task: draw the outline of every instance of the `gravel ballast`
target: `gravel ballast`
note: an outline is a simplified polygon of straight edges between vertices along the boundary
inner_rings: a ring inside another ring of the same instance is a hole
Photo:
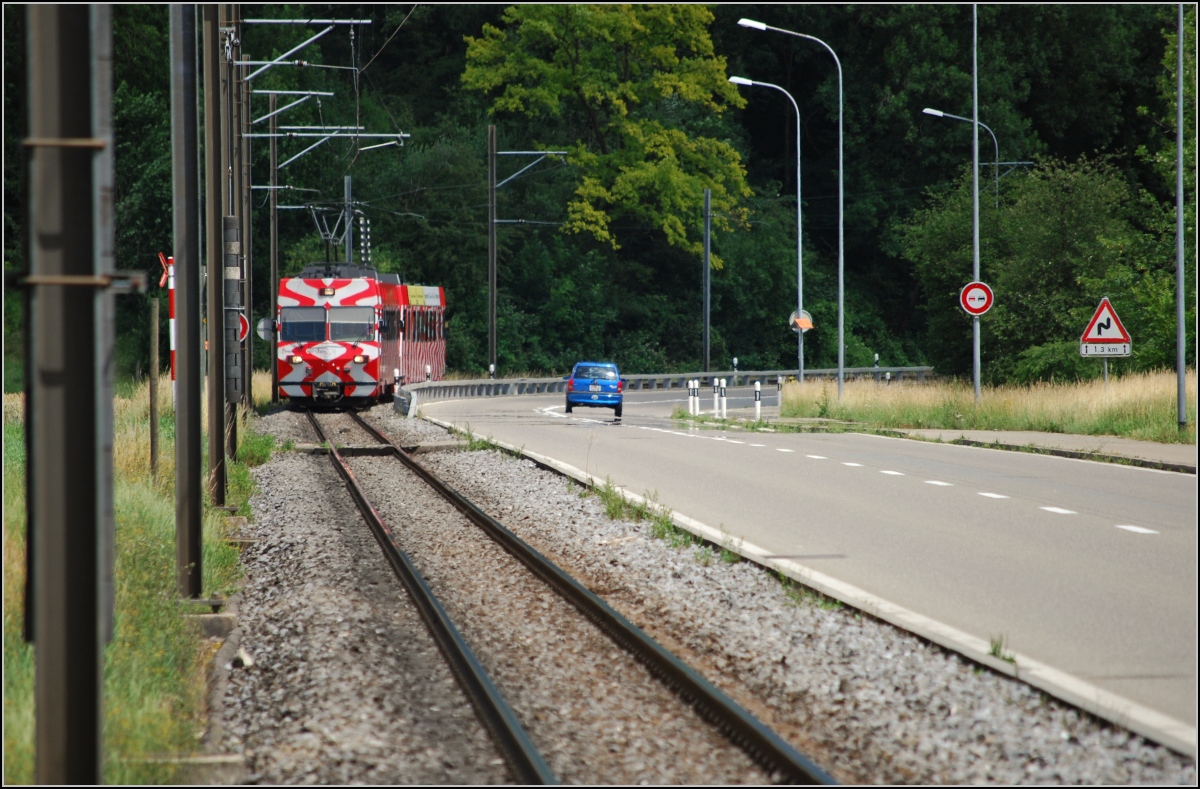
[[[255,472],[259,492],[252,499],[253,518],[246,535],[257,540],[241,555],[247,579],[239,600],[240,643],[254,665],[230,668],[225,704],[222,750],[244,752],[251,783],[509,783],[508,772],[400,584],[373,540],[326,457],[281,452]]]
[[[555,776],[567,783],[637,784],[770,782],[738,747],[724,738],[606,635],[395,459],[349,458],[356,479],[433,590],[515,712]]]

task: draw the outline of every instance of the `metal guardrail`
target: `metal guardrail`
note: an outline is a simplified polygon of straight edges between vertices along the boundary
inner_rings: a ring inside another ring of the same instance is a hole
[[[394,403],[395,411],[415,416],[418,403],[430,400],[538,394],[565,393],[567,379],[560,377],[547,378],[483,379],[425,382],[408,385],[398,391]],[[755,382],[765,385],[795,377],[796,370],[738,371],[727,371],[644,374],[622,375],[628,391],[664,389],[686,389],[690,380],[699,379],[702,387],[711,386],[713,379],[726,379],[728,386],[750,385]],[[911,380],[923,381],[933,375],[933,367],[844,367],[844,380],[856,380],[869,377],[882,382],[890,372],[892,381]],[[837,378],[837,368],[805,370],[805,378]]]

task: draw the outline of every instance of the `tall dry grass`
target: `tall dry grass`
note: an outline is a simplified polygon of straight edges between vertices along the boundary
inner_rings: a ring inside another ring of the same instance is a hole
[[[1040,383],[1027,386],[984,387],[980,403],[976,408],[971,384],[960,382],[894,382],[889,385],[867,380],[845,381],[842,401],[838,403],[836,382],[789,383],[784,386],[781,417],[819,417],[867,423],[877,427],[1003,430],[1018,430],[1116,436],[1169,443],[1196,443],[1196,373],[1194,369],[1186,375],[1187,430],[1180,432],[1177,422],[1177,380],[1174,372],[1134,373],[1111,379],[1107,385],[1101,380],[1073,383]]]
[[[114,636],[104,653],[104,699],[105,781],[109,783],[169,783],[180,778],[174,765],[145,760],[145,756],[189,752],[199,746],[196,737],[203,712],[204,675],[200,642],[181,617],[175,587],[174,417],[169,376],[161,377],[158,388],[160,450],[158,472],[151,476],[149,452],[149,382],[123,383],[113,401],[114,504],[116,529]],[[20,394],[4,397],[4,773],[4,784],[33,782],[34,747],[34,651],[22,638],[25,568],[24,428]],[[239,572],[236,550],[222,540],[228,529],[218,512],[205,509],[203,563],[204,595],[227,594],[234,590]],[[243,414],[240,435],[250,437],[248,416]]]

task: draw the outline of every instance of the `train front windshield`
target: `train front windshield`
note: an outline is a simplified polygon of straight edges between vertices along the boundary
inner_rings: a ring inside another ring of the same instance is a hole
[[[375,320],[375,310],[370,307],[332,307],[329,311],[330,340],[346,342],[364,341],[373,339]]]
[[[280,342],[319,342],[325,340],[326,310],[322,307],[282,307],[280,317]]]

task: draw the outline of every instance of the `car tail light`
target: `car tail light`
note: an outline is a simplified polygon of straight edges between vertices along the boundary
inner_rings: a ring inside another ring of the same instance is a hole
[[[574,379],[572,378],[568,380],[567,391],[572,393],[574,390]]]
[[[622,393],[623,389],[623,381],[619,380],[618,379],[617,391],[618,393]]]

